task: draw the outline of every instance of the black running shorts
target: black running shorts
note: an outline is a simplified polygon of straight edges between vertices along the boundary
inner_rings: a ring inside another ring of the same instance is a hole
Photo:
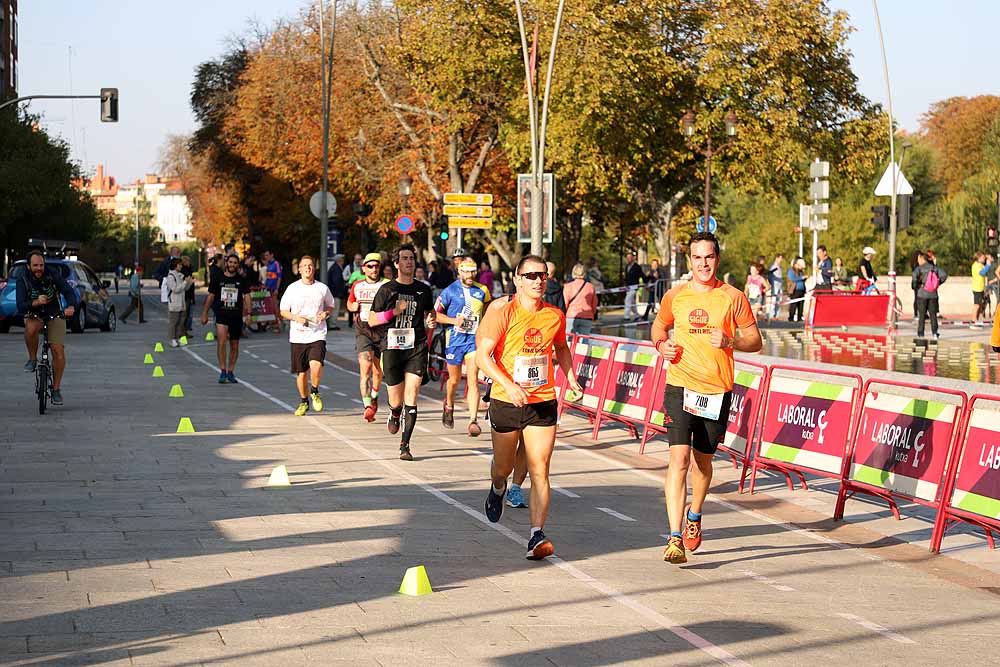
[[[428,357],[429,352],[427,343],[425,339],[416,344],[412,350],[385,350],[382,354],[382,366],[384,382],[388,386],[395,386],[403,382],[406,374],[419,375],[422,379],[427,377]]]
[[[243,331],[243,316],[238,312],[229,312],[220,310],[216,314],[216,324],[227,327],[229,340],[237,341],[241,339]]]
[[[558,404],[556,400],[550,400],[527,404],[522,407],[518,407],[510,403],[493,398],[489,404],[489,417],[492,430],[499,433],[508,433],[521,430],[529,426],[548,427],[557,425],[558,413]]]
[[[688,413],[683,408],[684,388],[666,384],[664,394],[663,411],[671,420],[667,427],[669,441],[671,445],[683,445],[692,446],[699,453],[714,454],[725,435],[732,396],[732,392],[725,392],[718,420],[711,420]]]
[[[326,340],[320,340],[308,343],[291,343],[291,373],[296,374],[307,372],[311,361],[317,361],[323,366],[326,355]]]
[[[371,352],[377,357],[381,356],[383,347],[382,341],[368,333],[361,332],[357,332],[356,337],[356,352],[360,354],[363,352]]]

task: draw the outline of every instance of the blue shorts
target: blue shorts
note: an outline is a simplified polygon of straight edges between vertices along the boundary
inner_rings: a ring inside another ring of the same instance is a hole
[[[463,362],[466,356],[470,354],[474,354],[476,349],[474,342],[465,343],[447,347],[445,351],[445,356],[447,364],[460,366]]]

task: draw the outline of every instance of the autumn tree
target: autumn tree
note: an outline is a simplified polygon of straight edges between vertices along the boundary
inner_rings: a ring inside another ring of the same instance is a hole
[[[955,97],[934,103],[920,119],[922,132],[937,154],[937,177],[946,184],[948,195],[954,195],[962,188],[965,181],[979,169],[983,154],[984,137],[993,125],[1000,112],[1000,96],[982,95],[970,98]]]

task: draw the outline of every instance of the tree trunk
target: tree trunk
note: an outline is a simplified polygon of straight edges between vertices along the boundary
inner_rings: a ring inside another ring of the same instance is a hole
[[[562,218],[559,228],[561,233],[563,244],[563,265],[561,268],[563,273],[569,275],[574,265],[579,262],[580,250],[580,246],[582,238],[582,224],[583,216],[582,212],[576,212],[568,215]]]

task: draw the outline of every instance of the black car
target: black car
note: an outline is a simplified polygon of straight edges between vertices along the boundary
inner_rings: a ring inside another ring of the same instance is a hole
[[[115,331],[117,323],[115,308],[106,290],[110,285],[110,281],[101,281],[88,265],[78,260],[46,258],[46,265],[50,270],[57,271],[77,293],[78,305],[72,321],[67,323],[71,331],[81,333],[88,327],[99,327],[103,331]],[[5,333],[13,326],[23,326],[23,318],[17,313],[16,300],[16,284],[28,269],[25,261],[21,260],[15,263],[6,282],[0,281],[0,333]]]

